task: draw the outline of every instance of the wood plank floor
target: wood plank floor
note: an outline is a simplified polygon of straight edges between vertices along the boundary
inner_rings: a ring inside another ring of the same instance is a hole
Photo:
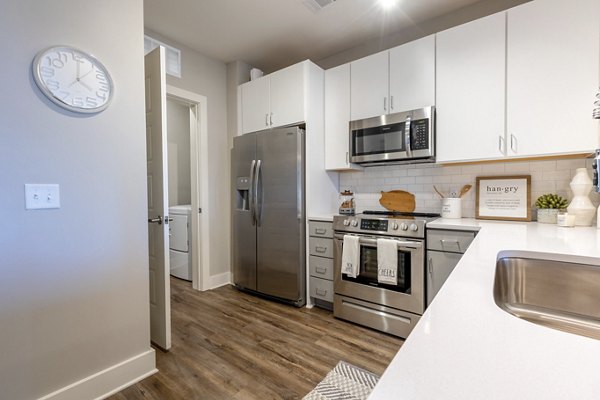
[[[332,313],[321,309],[299,309],[243,293],[230,286],[204,292],[193,291],[189,282],[171,278],[172,304],[172,348],[167,353],[157,349],[157,367],[160,372],[112,396],[111,400],[164,399],[235,399],[239,400],[300,399],[311,390],[339,361],[343,360],[378,374],[382,373],[402,344],[401,339],[333,318]]]

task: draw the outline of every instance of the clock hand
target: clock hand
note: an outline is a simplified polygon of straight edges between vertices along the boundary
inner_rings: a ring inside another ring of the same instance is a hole
[[[81,77],[80,79],[76,81],[79,83],[87,89],[89,90],[87,91],[92,91],[92,88],[90,86],[86,84],[82,81],[81,82]]]

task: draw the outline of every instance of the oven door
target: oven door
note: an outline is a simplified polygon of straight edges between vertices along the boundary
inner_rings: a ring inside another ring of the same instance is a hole
[[[398,285],[392,285],[377,283],[377,237],[363,235],[359,235],[360,250],[359,254],[360,262],[360,271],[357,278],[351,278],[341,273],[341,262],[343,246],[343,234],[338,233],[334,234],[334,293],[422,315],[425,309],[424,256],[423,241],[398,240]]]

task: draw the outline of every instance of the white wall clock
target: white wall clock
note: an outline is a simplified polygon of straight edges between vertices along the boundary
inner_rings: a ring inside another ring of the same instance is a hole
[[[44,95],[59,106],[73,112],[84,113],[97,113],[108,107],[113,95],[113,83],[108,71],[102,63],[90,54],[68,46],[54,46],[41,51],[34,58],[32,68],[34,80]]]

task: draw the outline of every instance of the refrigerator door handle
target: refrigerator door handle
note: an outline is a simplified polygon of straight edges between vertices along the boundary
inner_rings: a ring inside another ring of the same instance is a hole
[[[262,204],[259,204],[258,195],[258,189],[261,171],[261,160],[258,160],[256,163],[254,183],[254,214],[257,226],[260,226],[262,209]],[[262,203],[262,195],[261,197],[260,203]]]
[[[256,223],[255,204],[256,200],[254,196],[254,190],[255,180],[254,178],[256,166],[256,160],[252,160],[252,162],[250,168],[250,181],[249,200],[252,223],[253,227]]]

